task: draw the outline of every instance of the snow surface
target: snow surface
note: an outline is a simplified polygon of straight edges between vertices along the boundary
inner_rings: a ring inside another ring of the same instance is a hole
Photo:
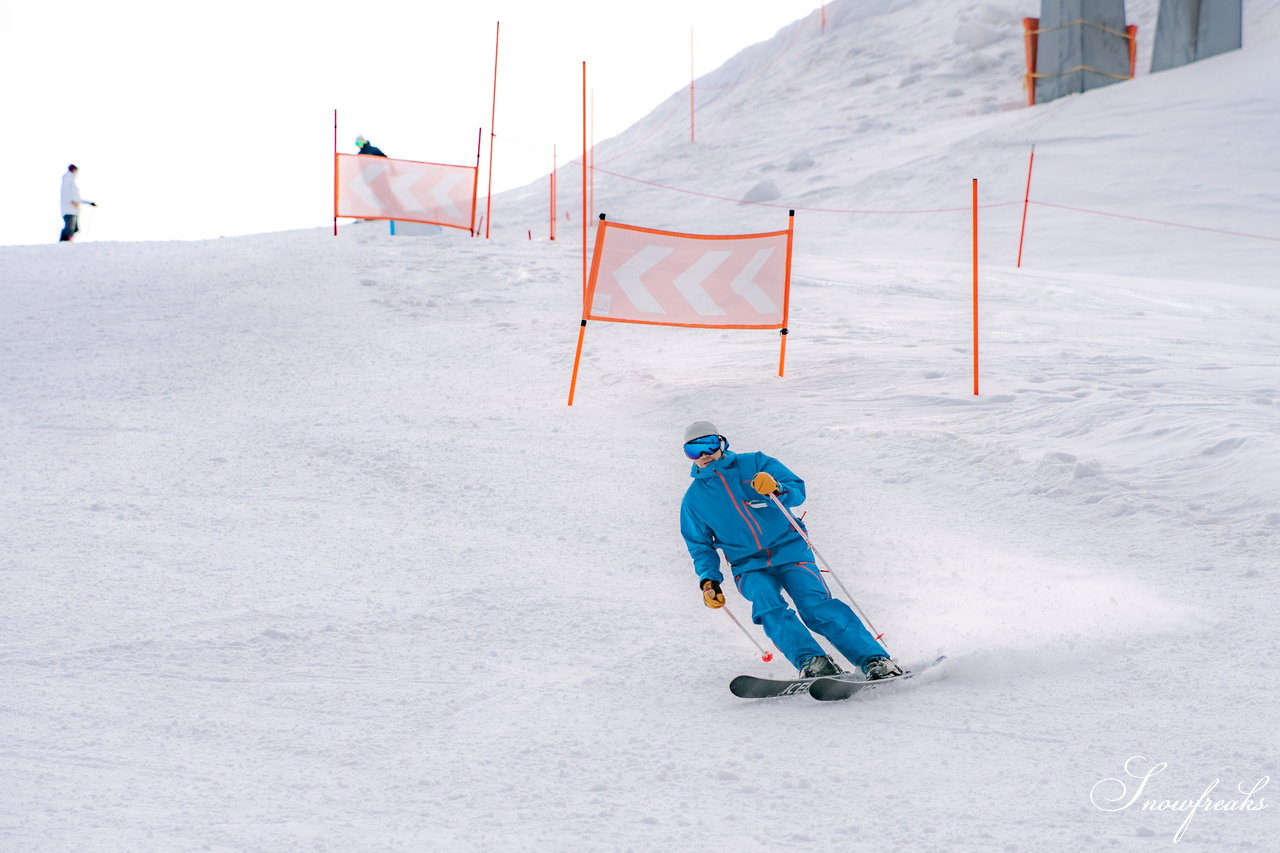
[[[902,850],[1061,851],[1166,849],[1203,850],[1276,850],[1275,786],[1253,793],[1254,810],[1172,811],[1221,780],[1212,798],[1233,799],[1277,772],[1277,540],[1280,536],[1280,294],[1275,281],[1280,231],[1280,2],[1246,0],[1246,49],[1029,110],[1020,108],[1021,21],[1038,3],[836,2],[758,44],[699,82],[698,142],[690,145],[682,92],[597,153],[596,208],[623,222],[717,234],[779,227],[798,208],[788,376],[776,378],[776,335],[591,324],[574,408],[565,405],[581,299],[577,167],[562,170],[560,240],[546,241],[546,182],[494,198],[494,236],[387,237],[384,222],[193,243],[100,243],[0,248],[0,510],[5,548],[0,570],[0,849],[17,851],[354,850]],[[702,608],[675,519],[688,468],[676,445],[686,423],[715,420],[737,447],[775,454],[807,480],[814,539],[903,662],[946,653],[952,662],[894,690],[841,703],[735,700],[726,689],[734,673],[784,674],[785,662],[763,663],[725,616]],[[973,176],[982,191],[983,394],[971,395],[968,200]],[[1030,145],[1037,155],[1024,264],[1014,267]],[[766,179],[778,188],[777,207],[730,203]],[[1139,794],[1131,770],[1166,763],[1131,808],[1098,808]],[[1153,35],[1156,0],[1129,3],[1130,17]],[[1211,229],[1215,232],[1065,210],[1047,203]],[[952,210],[942,213],[826,213],[818,210]]]

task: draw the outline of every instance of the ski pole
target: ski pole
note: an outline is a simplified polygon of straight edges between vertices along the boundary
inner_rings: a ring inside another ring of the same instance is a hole
[[[766,651],[741,623],[728,607],[724,604],[721,608],[729,617],[733,622],[756,647],[761,653],[761,657],[762,661],[768,662],[772,660],[772,652]]]
[[[770,494],[769,497],[777,507],[787,518],[793,528],[798,533],[815,556],[822,568],[835,579],[840,588],[860,619],[868,630],[878,642],[884,635],[876,631],[871,623],[841,580],[813,544],[806,532],[788,508],[784,506],[775,494]]]

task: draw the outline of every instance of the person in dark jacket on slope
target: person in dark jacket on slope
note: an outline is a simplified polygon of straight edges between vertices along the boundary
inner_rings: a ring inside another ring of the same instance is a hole
[[[788,510],[805,502],[805,483],[779,461],[763,453],[736,453],[729,450],[729,442],[710,421],[696,421],[685,430],[684,453],[692,461],[691,482],[683,499],[680,512],[681,532],[693,560],[705,606],[717,608],[725,606],[718,548],[730,564],[737,589],[752,605],[752,618],[804,678],[842,673],[809,631],[820,634],[872,680],[902,673],[846,602],[834,598],[821,575],[811,549],[769,496],[775,496]],[[788,594],[796,609],[790,608],[782,593]]]
[[[356,138],[355,143],[358,148],[358,154],[363,155],[369,155],[383,157],[387,157],[382,150],[372,145],[372,143],[362,135]]]

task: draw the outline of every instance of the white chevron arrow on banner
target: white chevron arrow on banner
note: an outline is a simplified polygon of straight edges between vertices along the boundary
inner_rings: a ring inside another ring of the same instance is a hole
[[[640,277],[674,251],[673,249],[650,245],[642,248],[614,271],[613,275],[626,296],[638,310],[649,313],[660,314],[666,313],[662,306],[645,287]]]
[[[431,190],[431,194],[441,209],[451,216],[463,217],[463,215],[450,195],[451,190],[466,177],[465,174],[455,172],[445,178]]]
[[[769,315],[778,313],[779,309],[768,295],[754,279],[773,252],[772,248],[758,250],[751,260],[731,284],[731,289],[745,300],[759,313],[763,315]]]
[[[384,208],[384,203],[372,189],[370,185],[372,181],[382,174],[387,168],[386,164],[376,163],[364,167],[353,180],[349,182],[348,187],[366,208],[379,209]]]
[[[401,175],[392,182],[391,191],[405,212],[412,212],[426,210],[418,198],[412,193],[412,185],[424,176],[421,171],[414,170]]]
[[[726,313],[720,306],[715,303],[702,287],[702,283],[727,259],[732,255],[731,251],[711,251],[706,253],[690,267],[674,279],[675,286],[694,309],[702,316],[722,315]]]

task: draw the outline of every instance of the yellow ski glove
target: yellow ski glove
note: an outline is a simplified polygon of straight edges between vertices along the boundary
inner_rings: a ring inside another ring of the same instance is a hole
[[[752,487],[762,495],[769,495],[775,493],[779,487],[777,482],[774,477],[763,471],[756,474],[751,483]]]
[[[725,606],[725,597],[718,582],[710,579],[704,579],[701,584],[701,588],[703,592],[704,603],[708,608],[718,609]]]

